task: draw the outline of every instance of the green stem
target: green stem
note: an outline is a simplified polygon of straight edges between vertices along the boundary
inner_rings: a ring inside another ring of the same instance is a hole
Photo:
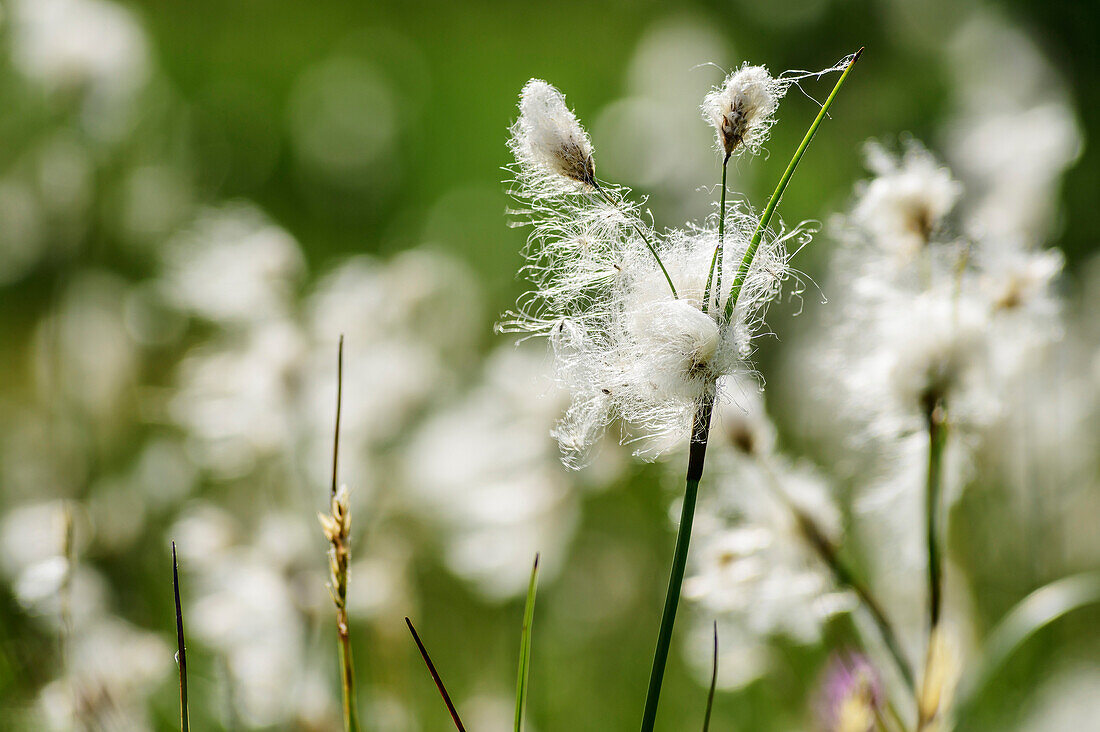
[[[726,304],[724,317],[727,324],[732,318],[737,301],[764,232],[769,224],[777,206],[799,163],[838,92],[845,81],[852,68],[863,52],[860,47],[842,74],[794,154],[770,199],[749,243],[734,279],[729,297]]]
[[[684,498],[669,581],[653,660],[641,727],[642,732],[653,732],[667,658],[686,565],[699,483],[702,475],[715,396],[709,390],[700,403],[693,420]]]
[[[942,490],[943,455],[946,441],[945,407],[941,398],[930,394],[925,400],[925,414],[928,437],[928,459],[925,498],[925,510],[928,575],[928,603],[929,631],[925,665],[924,680],[918,700],[918,732],[928,729],[939,713],[938,709],[925,708],[925,697],[929,694],[928,684],[932,683],[931,668],[942,606],[942,538],[940,534],[939,519]]]
[[[343,710],[345,732],[359,732],[359,723],[355,698],[355,683],[353,662],[346,609],[338,614],[338,618],[340,646],[340,654],[342,670]]]
[[[944,450],[946,443],[946,426],[944,422],[944,408],[940,400],[933,400],[927,408],[926,416],[928,436],[928,459],[925,512],[928,567],[929,627],[934,630],[939,624],[942,602],[942,550],[938,519],[942,490],[942,467]]]
[[[705,287],[702,305],[704,313],[708,312],[710,307],[712,278],[714,278],[714,289],[720,302],[721,291],[725,218],[727,192],[726,183],[727,178],[729,154],[723,159],[718,230],[718,240],[712,260]]]
[[[531,660],[533,614],[535,605],[540,555],[536,554],[533,566],[524,610],[518,671],[514,725],[514,732],[521,732],[525,709]]]
[[[854,592],[871,617],[877,628],[904,681],[911,691],[916,691],[915,678],[910,665],[906,659],[896,634],[883,609],[877,600],[849,566],[841,559],[837,550],[811,518],[795,508],[796,517],[803,534],[822,560],[830,570],[838,584]]]
[[[678,299],[678,294],[672,279],[664,265],[654,245],[646,234],[641,226],[635,221],[631,220],[630,224],[642,239],[648,249],[654,258],[665,278],[674,298]],[[620,205],[612,199],[604,188],[593,181],[593,188],[600,196],[606,202],[611,206],[618,209]]]

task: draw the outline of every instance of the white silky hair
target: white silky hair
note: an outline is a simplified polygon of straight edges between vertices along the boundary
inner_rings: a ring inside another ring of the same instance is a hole
[[[547,337],[553,350],[557,377],[573,399],[554,431],[568,465],[579,468],[589,460],[591,447],[614,420],[624,425],[623,441],[645,440],[644,457],[656,456],[650,446],[685,434],[700,400],[720,390],[719,377],[750,371],[748,363],[769,302],[776,298],[788,273],[788,245],[802,246],[813,232],[806,226],[765,232],[743,283],[731,322],[724,321],[723,309],[759,218],[748,206],[739,203],[728,206],[725,212],[721,291],[712,282],[710,302],[703,303],[711,265],[718,242],[718,218],[714,215],[702,224],[658,231],[627,188],[587,178],[576,171],[596,169],[588,137],[556,88],[534,79],[521,92],[519,118],[511,129],[510,147],[515,155],[511,193],[521,207],[513,212],[521,223],[531,227],[524,253],[527,261],[521,271],[533,286],[498,326],[498,330]]]

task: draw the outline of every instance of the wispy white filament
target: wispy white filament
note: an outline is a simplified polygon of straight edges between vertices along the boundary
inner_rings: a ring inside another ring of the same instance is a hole
[[[521,94],[519,120],[513,125],[511,147],[516,156],[512,194],[523,206],[515,214],[532,229],[524,252],[528,261],[522,271],[534,286],[502,324],[501,330],[546,336],[554,350],[557,376],[573,399],[555,432],[568,464],[577,466],[584,462],[589,448],[614,419],[624,424],[624,439],[645,438],[651,447],[665,437],[684,434],[699,400],[716,390],[720,377],[744,371],[767,306],[787,276],[787,243],[804,244],[811,232],[805,228],[767,233],[748,273],[732,323],[723,323],[719,316],[729,288],[703,303],[706,279],[718,239],[716,216],[702,225],[667,231],[655,230],[624,187],[587,180],[581,171],[593,153],[586,134],[554,88],[534,79]],[[727,207],[722,265],[726,271],[737,271],[759,218],[750,208],[740,205]]]

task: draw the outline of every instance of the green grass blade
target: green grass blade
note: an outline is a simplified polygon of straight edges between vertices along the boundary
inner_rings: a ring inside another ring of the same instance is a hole
[[[713,702],[715,694],[718,669],[718,637],[717,624],[715,620],[714,625],[714,643],[713,652],[712,675],[708,695],[702,732],[708,732],[712,712]]]
[[[405,621],[411,633],[415,643],[442,697],[454,723],[460,732],[466,732],[465,728],[436,668],[410,619],[406,616]]]
[[[535,602],[537,590],[537,582],[540,556],[536,554],[531,574],[524,612],[517,678],[514,732],[521,732],[526,702],[531,655],[531,635]]]
[[[731,321],[737,301],[764,232],[769,225],[776,208],[800,161],[832,103],[856,62],[865,50],[861,48],[854,55],[821,108],[789,163],[769,201],[751,239],[734,279],[725,309],[724,318],[727,323]]]
[[[961,689],[957,717],[959,723],[981,691],[1012,653],[1037,632],[1073,611],[1092,604],[1100,603],[1100,572],[1089,572],[1058,579],[1032,592],[1011,609],[990,633],[985,643],[980,661]]]
[[[178,566],[175,543],[173,540],[172,545],[173,567],[173,583],[176,619],[177,643],[177,658],[179,673],[180,712],[181,716],[181,732],[189,732],[189,717],[184,629],[179,587]]]

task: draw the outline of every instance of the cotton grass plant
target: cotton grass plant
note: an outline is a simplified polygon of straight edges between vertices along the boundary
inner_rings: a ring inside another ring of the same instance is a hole
[[[500,327],[506,331],[543,335],[550,340],[560,377],[574,397],[556,432],[568,465],[582,465],[591,446],[614,419],[637,439],[656,441],[689,433],[690,446],[681,518],[641,725],[643,732],[653,730],[681,590],[715,402],[729,397],[718,390],[722,378],[747,370],[753,339],[788,273],[788,241],[805,242],[806,229],[771,229],[776,208],[802,157],[862,50],[829,70],[843,72],[788,165],[762,215],[740,206],[727,211],[726,176],[731,155],[758,152],[766,139],[781,96],[803,75],[787,74],[774,78],[764,68],[745,65],[703,100],[704,118],[715,127],[723,173],[718,214],[703,225],[662,233],[654,227],[628,189],[598,180],[592,144],[560,92],[545,82],[533,79],[524,88],[510,143],[515,158],[513,195],[525,208],[517,213],[532,229],[525,252],[528,262],[523,271],[536,287]]]

